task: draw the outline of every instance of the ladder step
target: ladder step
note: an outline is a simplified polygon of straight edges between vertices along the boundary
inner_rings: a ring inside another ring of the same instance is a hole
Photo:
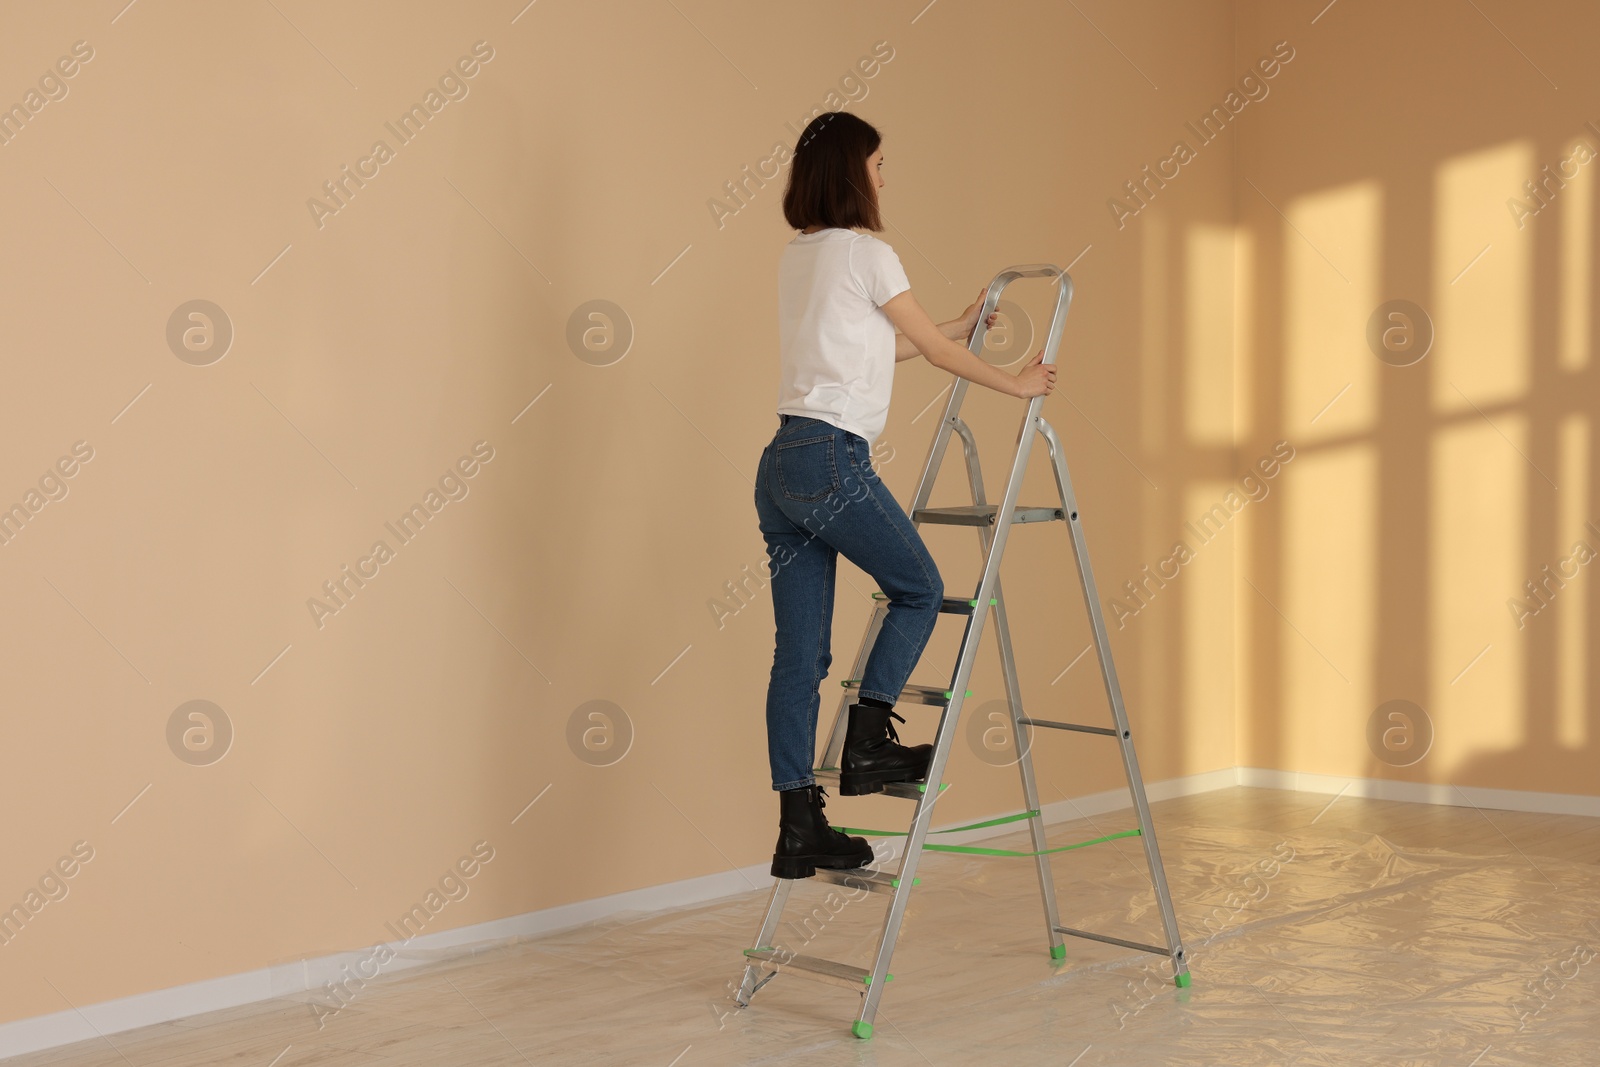
[[[1169,950],[1161,947],[1061,926],[1055,926],[1056,931],[1068,935],[1147,952],[1163,956],[1169,955]]]
[[[815,872],[816,879],[851,888],[863,888],[873,892],[893,893],[898,887],[900,879],[892,872],[866,868],[858,868],[846,870],[831,869],[818,867]],[[912,886],[920,884],[920,878],[913,877]]]
[[[907,685],[902,690],[898,698],[900,702],[915,703],[938,706],[947,706],[953,694],[952,691],[929,686],[915,685]],[[859,691],[861,679],[846,679],[841,681],[841,685],[848,690]],[[972,690],[965,690],[965,697],[971,697]]]
[[[798,973],[826,982],[860,990],[870,983],[871,971],[851,964],[798,954],[790,954],[783,950],[770,947],[744,949],[744,955],[752,959],[769,962],[780,968],[794,968]],[[884,981],[892,980],[893,975],[888,973]]]
[[[924,795],[926,782],[889,782],[882,784],[881,793],[871,795],[885,795],[917,800]],[[812,772],[818,785],[837,791],[840,772],[839,768],[817,768]],[[941,792],[949,786],[948,781],[940,784]]]
[[[999,504],[985,504],[919,509],[912,514],[913,522],[924,523],[981,526],[989,526],[995,523]],[[1012,523],[1022,523],[1064,520],[1065,514],[1061,507],[1029,507],[1016,504],[1013,513]]]
[[[1114,737],[1118,737],[1118,732],[1114,728],[1100,727],[1046,720],[1035,719],[1030,717],[1020,717],[1016,720],[1021,724],[1089,733]]]
[[[974,598],[963,598],[946,596],[942,600],[940,611],[944,613],[966,615],[972,615],[978,601]],[[883,601],[888,599],[886,595],[880,591],[875,591],[872,595],[872,600]],[[992,605],[996,604],[996,598],[990,598],[988,602]]]

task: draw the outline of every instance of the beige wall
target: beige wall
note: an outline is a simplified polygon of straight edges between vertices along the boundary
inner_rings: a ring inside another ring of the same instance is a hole
[[[1232,5],[828,4],[758,18],[724,0],[688,3],[252,5],[109,3],[11,10],[0,47],[0,101],[18,100],[79,40],[94,54],[0,151],[5,198],[8,385],[0,432],[0,503],[22,502],[60,456],[93,450],[0,552],[9,765],[0,787],[10,818],[0,902],[22,901],[60,861],[73,875],[0,950],[6,1020],[373,944],[459,862],[469,893],[428,919],[426,933],[766,861],[775,831],[762,713],[773,625],[764,593],[720,621],[710,604],[763,559],[749,481],[775,422],[775,262],[785,239],[780,176],[719,222],[708,202],[773,155],[863,57],[893,55],[846,89],[885,136],[886,232],[929,310],[955,316],[1001,266],[1078,259],[1059,390],[1044,409],[1066,442],[1147,779],[1245,764],[1349,774],[1392,774],[1365,753],[1363,723],[1376,700],[1410,695],[1440,722],[1438,749],[1409,774],[1509,787],[1593,792],[1569,760],[1592,743],[1582,674],[1584,578],[1512,646],[1503,599],[1580,532],[1591,479],[1576,375],[1588,373],[1588,290],[1561,270],[1593,229],[1571,195],[1521,233],[1507,230],[1500,201],[1579,133],[1579,36],[1527,35],[1563,88],[1557,95],[1473,13],[1433,11],[1398,27],[1351,0],[1307,28]],[[1104,696],[1090,656],[1061,675],[1089,638],[1063,531],[1027,527],[1012,540],[1006,566],[1024,690],[1033,712],[1097,717]],[[1282,38],[1297,50],[1258,100],[1133,216],[1108,204]],[[1297,450],[1269,488],[1126,619],[1111,603],[1282,438]],[[880,466],[899,499],[910,498],[946,376],[918,360],[900,365]],[[1394,291],[1436,306],[1441,350],[1407,375],[1379,366],[1360,341],[1369,303]],[[1047,737],[1036,750],[1046,802],[1118,786],[1117,762],[1090,741]],[[951,757],[948,821],[1016,810],[1015,772],[986,765],[961,741]],[[235,333],[225,357],[204,367],[178,359],[165,337],[173,312],[195,298],[220,305]],[[594,298],[621,305],[636,335],[620,361],[595,367],[568,348],[569,317]],[[214,701],[234,731],[225,759],[185,763],[168,742],[173,713],[190,700]],[[620,706],[634,735],[622,759],[594,767],[568,745],[572,716],[596,699]],[[485,60],[410,144],[385,130],[478,41]],[[1020,407],[990,394],[968,404],[991,486],[1002,480]],[[835,620],[835,675],[846,673],[868,613],[869,579],[845,566]],[[320,627],[306,603],[383,539],[394,557]],[[338,211],[316,219],[306,203],[384,139],[395,152]],[[386,529],[463,458],[471,474],[410,544]],[[971,538],[929,531],[950,588],[976,580]],[[832,800],[835,822],[892,826],[904,811],[877,798]],[[1331,282],[1244,178],[1269,195],[1349,278]],[[913,681],[947,679],[959,628],[944,622]],[[1002,695],[991,644],[974,675],[972,709]],[[1346,674],[1345,683],[1261,602],[1264,594]],[[1496,247],[1449,295],[1443,286],[1482,240]],[[1564,488],[1559,498],[1506,444],[1502,432]],[[1507,284],[1522,295],[1504,322],[1487,308]],[[1357,384],[1314,425],[1309,416],[1347,378]],[[1041,456],[1023,498],[1048,499]],[[932,715],[907,708],[910,735],[929,736]],[[963,486],[951,469],[935,500],[957,502]],[[1470,682],[1449,677],[1491,641]],[[1479,106],[1433,98],[1441,79]],[[1353,539],[1333,525],[1347,509],[1364,525]]]

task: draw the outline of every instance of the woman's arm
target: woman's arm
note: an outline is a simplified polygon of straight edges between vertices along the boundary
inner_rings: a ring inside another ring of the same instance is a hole
[[[896,333],[895,340],[894,358],[896,363],[915,357],[921,354],[908,337],[901,333]],[[941,329],[948,324],[939,324]]]
[[[960,318],[937,324],[939,331],[947,337],[965,344],[972,334],[984,297],[984,290],[980,289],[978,297],[972,305],[968,307]],[[895,337],[895,362],[900,362],[917,356],[921,354],[909,337],[902,333],[897,333]],[[990,314],[986,325],[992,327],[1000,314],[996,311]]]
[[[1056,370],[1055,365],[1042,365],[1042,351],[1013,375],[992,365],[975,355],[963,344],[946,335],[939,324],[935,324],[909,289],[905,290],[880,306],[893,324],[933,365],[967,380],[1008,395],[1023,398],[1047,394],[1053,389]]]

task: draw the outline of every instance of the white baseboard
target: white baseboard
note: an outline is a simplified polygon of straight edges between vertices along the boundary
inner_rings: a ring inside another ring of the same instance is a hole
[[[286,963],[0,1025],[0,1059],[275,998],[294,998],[310,1002],[320,997],[326,983],[348,978],[363,963],[370,964],[376,945],[353,951]],[[767,862],[751,866],[569,904],[386,944],[393,957],[380,968],[383,975],[434,962],[473,955],[515,940],[550,933],[631,912],[645,913],[698,904],[772,886]],[[1307,774],[1254,768],[1227,768],[1148,784],[1147,794],[1151,802],[1202,793],[1237,785],[1416,802],[1600,817],[1600,797],[1518,791]],[[1121,788],[1045,804],[1042,810],[1047,823],[1063,822],[1131,808],[1130,794]],[[939,837],[942,843],[963,844],[1017,831],[1020,822]],[[891,856],[899,854],[899,838],[887,840]]]
[[[1256,768],[1237,767],[1238,785],[1324,794],[1338,794],[1375,799],[1539,813],[1600,817],[1600,796],[1551,793],[1366,778],[1358,778]]]
[[[606,896],[411,938],[378,943],[361,949],[283,963],[248,972],[200,981],[0,1025],[0,1059],[279,997],[306,1001],[308,1018],[316,1018],[311,1003],[337,1004],[324,990],[328,982],[348,981],[352,975],[382,977],[423,965],[477,954],[520,939],[563,930],[632,912],[645,913],[706,902],[771,886],[772,881],[767,863]],[[381,944],[394,955],[373,975],[374,950]],[[349,983],[356,991],[351,1003],[360,1003],[359,985]]]

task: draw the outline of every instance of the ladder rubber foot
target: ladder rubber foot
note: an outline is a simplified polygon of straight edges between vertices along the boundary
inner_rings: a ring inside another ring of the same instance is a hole
[[[1057,960],[1065,959],[1066,953],[1066,948],[1065,944],[1051,946],[1050,953],[1051,958]]]
[[[1192,976],[1188,971],[1175,976],[1175,984],[1177,988],[1186,988],[1190,987],[1192,980]]]
[[[852,1024],[851,1030],[852,1034],[858,1038],[865,1040],[872,1038],[873,1024],[859,1020],[857,1020]]]

